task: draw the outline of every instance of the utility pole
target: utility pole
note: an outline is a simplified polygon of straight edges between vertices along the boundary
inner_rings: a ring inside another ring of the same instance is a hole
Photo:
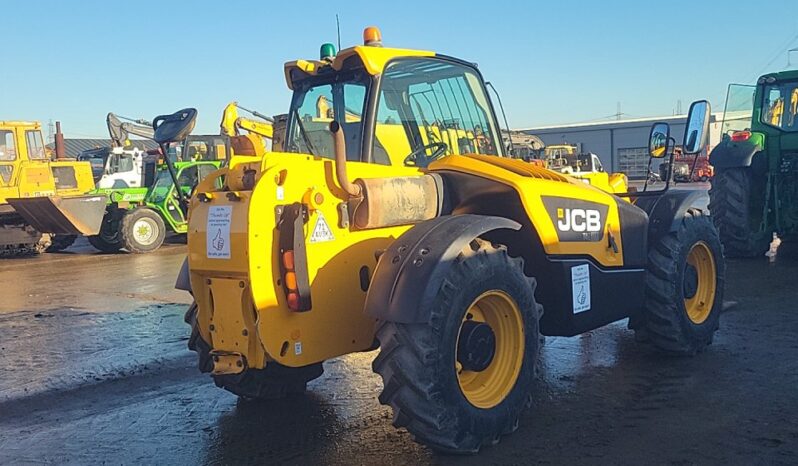
[[[55,133],[53,120],[49,118],[48,127],[48,142],[50,143],[54,143],[55,139],[54,133]]]
[[[679,98],[679,100],[677,100],[677,104],[676,115],[681,115],[682,113],[682,102]]]
[[[622,116],[621,107],[621,103],[619,100],[617,103],[617,107],[616,120],[620,121]]]

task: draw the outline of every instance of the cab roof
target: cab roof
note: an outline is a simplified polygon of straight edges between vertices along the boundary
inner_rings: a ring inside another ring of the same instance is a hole
[[[369,74],[374,75],[382,74],[386,65],[391,59],[403,57],[431,57],[436,55],[433,51],[381,47],[373,46],[359,45],[342,50],[331,60],[299,60],[288,62],[284,65],[285,77],[289,89],[294,89],[293,83],[312,76],[318,75],[320,71],[329,68],[336,71],[342,70],[345,63],[351,59],[357,60]]]
[[[41,128],[40,122],[32,121],[8,120],[0,120],[0,129],[6,129],[20,127],[39,129]]]

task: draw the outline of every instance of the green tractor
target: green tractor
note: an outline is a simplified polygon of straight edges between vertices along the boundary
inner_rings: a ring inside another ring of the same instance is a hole
[[[154,182],[149,188],[136,188],[108,189],[109,200],[99,234],[87,237],[91,245],[103,252],[116,252],[123,248],[132,253],[146,253],[158,249],[164,241],[168,229],[175,233],[182,234],[187,233],[187,219],[180,205],[180,197],[190,197],[192,189],[207,175],[221,167],[221,161],[205,160],[207,161],[174,162],[174,167],[178,182],[176,187],[167,168],[158,169]]]
[[[729,85],[722,127],[722,140],[709,155],[710,163],[716,169],[710,192],[710,210],[721,237],[727,257],[751,257],[764,255],[775,233],[788,244],[798,243],[798,70],[768,73],[759,78],[755,86],[734,84]]]

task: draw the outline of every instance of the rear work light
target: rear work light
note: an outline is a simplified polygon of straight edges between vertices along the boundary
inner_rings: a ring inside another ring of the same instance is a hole
[[[284,207],[278,223],[279,236],[280,273],[287,304],[291,311],[302,312],[311,310],[311,299],[307,259],[304,236],[304,226],[306,215],[306,210],[304,205],[296,203]]]
[[[731,140],[734,142],[740,142],[747,141],[751,136],[751,132],[746,130],[747,131],[737,131],[733,132],[731,136]]]

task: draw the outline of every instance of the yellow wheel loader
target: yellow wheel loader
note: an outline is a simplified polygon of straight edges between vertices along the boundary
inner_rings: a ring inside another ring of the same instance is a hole
[[[191,197],[187,260],[176,287],[192,292],[195,301],[185,316],[191,328],[189,347],[199,354],[199,370],[210,373],[217,385],[245,398],[276,397],[305,390],[307,382],[321,375],[323,361],[350,353],[380,349],[372,367],[384,381],[379,401],[393,408],[395,426],[406,428],[417,441],[444,452],[475,452],[517,429],[523,409],[530,405],[541,335],[573,336],[628,317],[632,328],[654,346],[669,353],[691,355],[706,348],[718,327],[726,269],[717,233],[706,214],[693,207],[702,192],[665,190],[613,194],[564,175],[506,156],[497,120],[480,72],[474,63],[428,51],[382,47],[378,31],[369,27],[363,44],[336,53],[330,44],[323,45],[321,60],[298,60],[285,64],[286,81],[293,92],[282,150],[258,160],[234,157],[229,165],[203,179]],[[706,143],[709,106],[702,101],[691,108],[688,149],[699,152]],[[652,151],[666,154],[673,144],[666,126],[658,125],[652,135]],[[155,135],[168,143],[169,135]]]
[[[44,207],[48,215],[47,222],[57,222],[67,216],[73,216],[78,223],[88,221],[82,214],[85,206],[96,201],[80,196],[94,189],[94,183],[90,163],[59,158],[52,162],[43,142],[40,122],[0,121],[0,256],[9,256],[40,253],[45,250],[61,250],[72,244],[78,232],[67,235],[53,235],[43,234],[28,223],[19,211],[20,207],[14,201],[20,198]],[[57,152],[62,149],[59,143],[60,130],[57,139]]]

